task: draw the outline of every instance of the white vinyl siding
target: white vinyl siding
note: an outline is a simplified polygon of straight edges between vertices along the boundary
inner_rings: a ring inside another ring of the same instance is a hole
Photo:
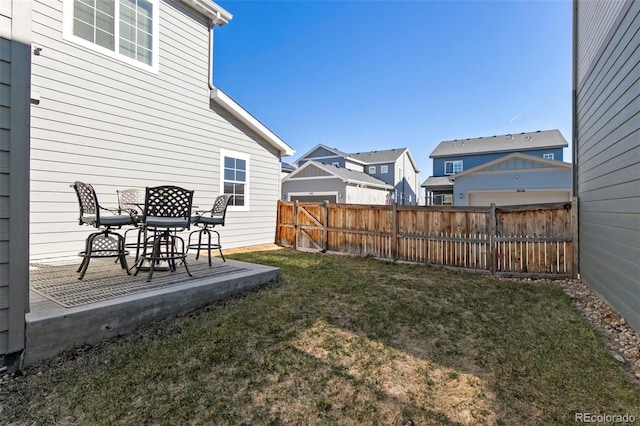
[[[159,16],[158,12],[159,6],[158,0],[65,0],[63,31],[65,39],[139,67],[157,73],[158,67]]]
[[[116,189],[171,184],[195,190],[194,204],[203,209],[210,207],[220,191],[220,149],[240,151],[250,156],[250,211],[228,211],[224,231],[224,245],[229,248],[274,243],[276,204],[280,194],[280,158],[276,150],[221,107],[210,101],[208,84],[209,52],[208,21],[177,1],[159,1],[161,73],[155,75],[116,59],[92,51],[62,39],[60,30],[63,17],[61,3],[42,0],[34,2],[33,41],[43,47],[43,56],[33,56],[33,90],[41,93],[41,104],[32,107],[31,162],[31,252],[33,259],[64,256],[77,256],[90,228],[77,225],[78,209],[76,196],[69,186],[75,179],[94,184],[101,202],[108,206],[116,206]]]
[[[457,161],[445,161],[444,166],[444,173],[445,175],[449,175],[462,172],[463,170],[463,163],[462,159]]]

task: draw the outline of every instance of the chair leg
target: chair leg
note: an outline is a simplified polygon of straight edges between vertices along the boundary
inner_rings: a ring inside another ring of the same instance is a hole
[[[126,240],[121,234],[117,233],[115,234],[118,235],[118,239],[120,248],[120,254],[118,257],[119,261],[120,259],[121,267],[128,273],[126,274],[131,275],[131,273],[126,260]]]
[[[87,237],[85,249],[84,258],[77,272],[81,273],[77,279],[82,280],[87,270],[92,254],[93,241],[97,236],[102,235],[102,232],[98,233],[92,233]]]
[[[214,231],[217,235],[217,239],[218,243],[217,244],[220,255],[224,263],[225,261],[226,263],[226,259],[225,259],[221,249],[221,243],[220,236],[219,232],[214,230],[213,233]]]

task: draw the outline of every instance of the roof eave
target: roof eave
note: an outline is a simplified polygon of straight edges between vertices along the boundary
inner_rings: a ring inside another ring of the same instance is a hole
[[[206,0],[180,0],[185,4],[210,19],[213,25],[223,26],[228,23],[233,17],[233,15],[212,1]]]
[[[292,156],[296,151],[283,141],[276,135],[231,98],[219,89],[215,88],[210,91],[210,98],[243,123],[262,137],[279,151],[282,156]]]

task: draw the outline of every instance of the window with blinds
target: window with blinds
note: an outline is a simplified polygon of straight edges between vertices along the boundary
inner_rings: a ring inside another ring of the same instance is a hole
[[[130,63],[141,64],[157,68],[157,11],[158,5],[157,0],[67,0],[72,6],[68,12],[72,17],[65,16],[65,37]],[[69,26],[66,22],[73,22]]]

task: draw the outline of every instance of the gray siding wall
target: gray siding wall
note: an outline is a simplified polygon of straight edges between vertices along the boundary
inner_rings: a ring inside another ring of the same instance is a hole
[[[414,205],[418,203],[419,195],[419,177],[412,165],[407,153],[406,152],[395,161],[394,173],[395,179],[391,184],[395,185],[396,191],[405,194],[405,204],[409,204],[409,200],[408,196],[411,196],[411,200],[410,204]],[[402,167],[404,176],[398,175],[398,171]],[[396,202],[401,203],[399,198]]]
[[[312,179],[304,180],[293,180],[282,183],[282,198],[287,201],[289,193],[303,193],[307,194],[311,192],[316,193],[323,193],[336,191],[339,195],[337,202],[340,203],[344,203],[346,199],[345,185],[340,178],[335,178],[331,179],[320,179],[316,180]]]
[[[220,192],[220,150],[225,149],[249,155],[249,211],[228,210],[226,226],[220,231],[226,248],[273,243],[275,235],[276,204],[280,194],[280,158],[274,148],[209,99],[208,76],[208,28],[206,20],[176,0],[160,1],[159,74],[154,74],[62,39],[63,1],[37,0],[33,3],[33,41],[43,47],[42,54],[33,59],[33,89],[41,94],[40,104],[32,108],[31,191],[31,250],[33,259],[73,256],[80,250],[89,229],[78,225],[77,199],[69,185],[78,179],[93,184],[103,205],[116,206],[116,189],[171,184],[195,190],[194,204],[202,208],[209,207]]]
[[[24,347],[24,315],[28,307],[28,230],[29,122],[30,97],[29,92],[30,70],[31,28],[30,3],[21,1],[0,1],[0,8],[0,355],[20,352]]]
[[[576,175],[579,204],[579,244],[580,272],[586,284],[602,295],[636,330],[640,330],[640,206],[640,80],[638,55],[640,51],[640,2],[602,2],[578,1],[576,35],[577,56],[575,114],[575,161],[577,165]]]
[[[487,173],[476,173],[456,178],[453,191],[454,197],[454,202],[456,206],[463,206],[467,204],[469,191],[488,191],[493,190],[497,191],[522,189],[527,190],[563,190],[570,193],[572,186],[572,174],[571,170],[547,169],[531,169],[527,170],[514,170],[501,172]],[[463,194],[463,198],[459,199],[459,194]]]

